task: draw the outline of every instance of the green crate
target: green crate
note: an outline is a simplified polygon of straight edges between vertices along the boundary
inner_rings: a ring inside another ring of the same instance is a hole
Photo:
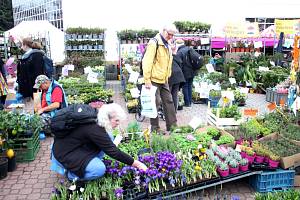
[[[39,150],[40,144],[39,136],[39,132],[35,131],[37,132],[34,132],[31,138],[21,138],[15,139],[13,144],[11,144],[11,148],[16,152],[16,156],[17,162],[22,162],[33,161],[35,158]]]
[[[33,148],[23,149],[14,149],[14,150],[16,153],[16,161],[19,162],[27,162],[35,160],[35,158],[38,152],[40,147],[40,143],[38,142]]]
[[[26,149],[26,148],[30,149],[36,146],[36,145],[39,141],[39,132],[34,132],[32,136],[33,137],[27,138],[22,138],[14,139],[14,143],[12,144],[12,148],[15,149]]]

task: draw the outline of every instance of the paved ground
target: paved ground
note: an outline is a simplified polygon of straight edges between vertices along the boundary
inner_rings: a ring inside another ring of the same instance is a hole
[[[34,199],[50,199],[53,186],[63,177],[55,174],[49,170],[50,166],[50,145],[54,139],[48,138],[45,140],[41,141],[41,148],[35,160],[29,163],[19,163],[15,172],[10,172],[6,178],[0,181],[0,200]],[[206,190],[201,193],[194,194],[188,199],[201,199],[201,195],[205,199],[209,199],[213,200],[218,198],[223,199],[230,199],[234,196],[239,197],[240,200],[250,200],[254,199],[254,192],[252,188],[248,186],[246,179],[241,181],[237,181],[220,186]],[[206,114],[207,106],[203,104],[196,104],[189,108],[185,108],[177,113],[178,125],[182,125],[186,124],[195,116],[201,117],[204,123],[206,120]],[[265,112],[266,103],[264,95],[250,94],[247,103],[247,107],[258,107],[261,113]],[[112,81],[107,83],[108,88],[114,89],[116,94],[113,98],[114,102],[121,104],[125,109],[125,103],[121,93],[119,82],[115,81]],[[142,124],[142,127],[147,127],[149,120],[145,120]],[[129,114],[128,122],[134,119],[134,114]],[[162,122],[161,127],[165,127],[164,122]]]

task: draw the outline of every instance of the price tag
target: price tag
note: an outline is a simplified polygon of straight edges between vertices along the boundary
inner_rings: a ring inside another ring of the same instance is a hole
[[[211,64],[206,64],[206,68],[209,74],[210,73],[215,71],[213,65]]]
[[[263,47],[262,41],[255,41],[254,44],[254,48],[259,48]]]
[[[245,108],[244,111],[244,116],[249,117],[256,117],[258,113],[258,109],[249,108]]]
[[[89,82],[90,83],[98,83],[98,78],[97,80],[98,74],[99,73],[93,72],[92,71],[88,73],[87,79]]]
[[[221,96],[224,97],[225,97],[232,101],[234,100],[234,95],[233,91],[221,91]]]
[[[259,71],[269,71],[269,69],[270,68],[266,67],[259,66]]]
[[[128,81],[128,82],[136,84],[135,83],[137,82],[139,75],[139,73],[137,72],[132,71],[130,74]]]
[[[210,43],[209,38],[201,38],[200,41],[201,41],[201,45],[205,45]]]
[[[118,146],[122,140],[123,138],[119,133],[115,138],[113,142],[116,146]]]
[[[234,78],[229,78],[230,83],[232,84],[236,84],[236,79]]]
[[[201,118],[197,117],[194,116],[190,122],[189,123],[189,124],[194,130],[202,124],[202,122]]]
[[[88,73],[92,72],[92,70],[90,66],[86,67],[84,69],[84,74],[90,74]]]
[[[62,66],[62,76],[68,76],[68,67],[64,66],[63,68]]]
[[[276,108],[276,104],[277,103],[273,102],[267,105],[267,106],[270,111],[274,110]]]
[[[73,71],[74,71],[74,65],[66,65],[68,66],[68,70]]]

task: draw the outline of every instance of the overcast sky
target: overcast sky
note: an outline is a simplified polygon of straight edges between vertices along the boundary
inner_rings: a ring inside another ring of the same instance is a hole
[[[159,29],[166,23],[185,20],[212,23],[226,23],[224,21],[241,20],[247,17],[295,17],[300,18],[300,0],[212,0],[187,0],[183,1],[175,0],[152,0],[148,1],[138,0],[86,0],[82,1],[68,0],[63,0],[64,28],[77,26],[110,28],[115,30],[119,30],[128,28],[137,29],[146,28]]]

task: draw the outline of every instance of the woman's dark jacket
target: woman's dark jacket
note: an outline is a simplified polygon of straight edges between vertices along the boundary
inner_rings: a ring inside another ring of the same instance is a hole
[[[44,55],[43,51],[37,50],[30,50],[30,52],[26,53],[22,56],[22,58],[18,64],[17,69],[17,80],[19,91],[22,94],[23,98],[29,97],[33,97],[34,90],[33,87],[35,83],[35,80],[38,75],[44,74],[44,67],[43,55]]]
[[[185,79],[186,80],[192,78],[196,75],[196,72],[193,68],[189,61],[188,52],[190,48],[184,45],[183,45],[178,48],[177,55],[182,61],[182,69]]]
[[[54,138],[53,150],[54,156],[66,169],[74,173],[81,178],[83,178],[85,173],[85,169],[89,162],[94,158],[102,151],[109,156],[119,161],[129,165],[133,164],[134,160],[132,157],[121,151],[117,148],[111,140],[109,136],[106,132],[104,128],[96,124],[87,124],[79,127],[70,132],[68,135],[63,138]]]
[[[6,76],[7,74],[6,70],[4,64],[5,66],[5,64],[1,58],[0,59],[0,72],[2,75],[5,81],[7,82]]]
[[[173,85],[178,84],[183,85],[185,81],[184,75],[181,68],[182,66],[182,61],[179,56],[175,55],[173,55],[172,68],[172,72],[168,82],[170,84],[168,85]]]

